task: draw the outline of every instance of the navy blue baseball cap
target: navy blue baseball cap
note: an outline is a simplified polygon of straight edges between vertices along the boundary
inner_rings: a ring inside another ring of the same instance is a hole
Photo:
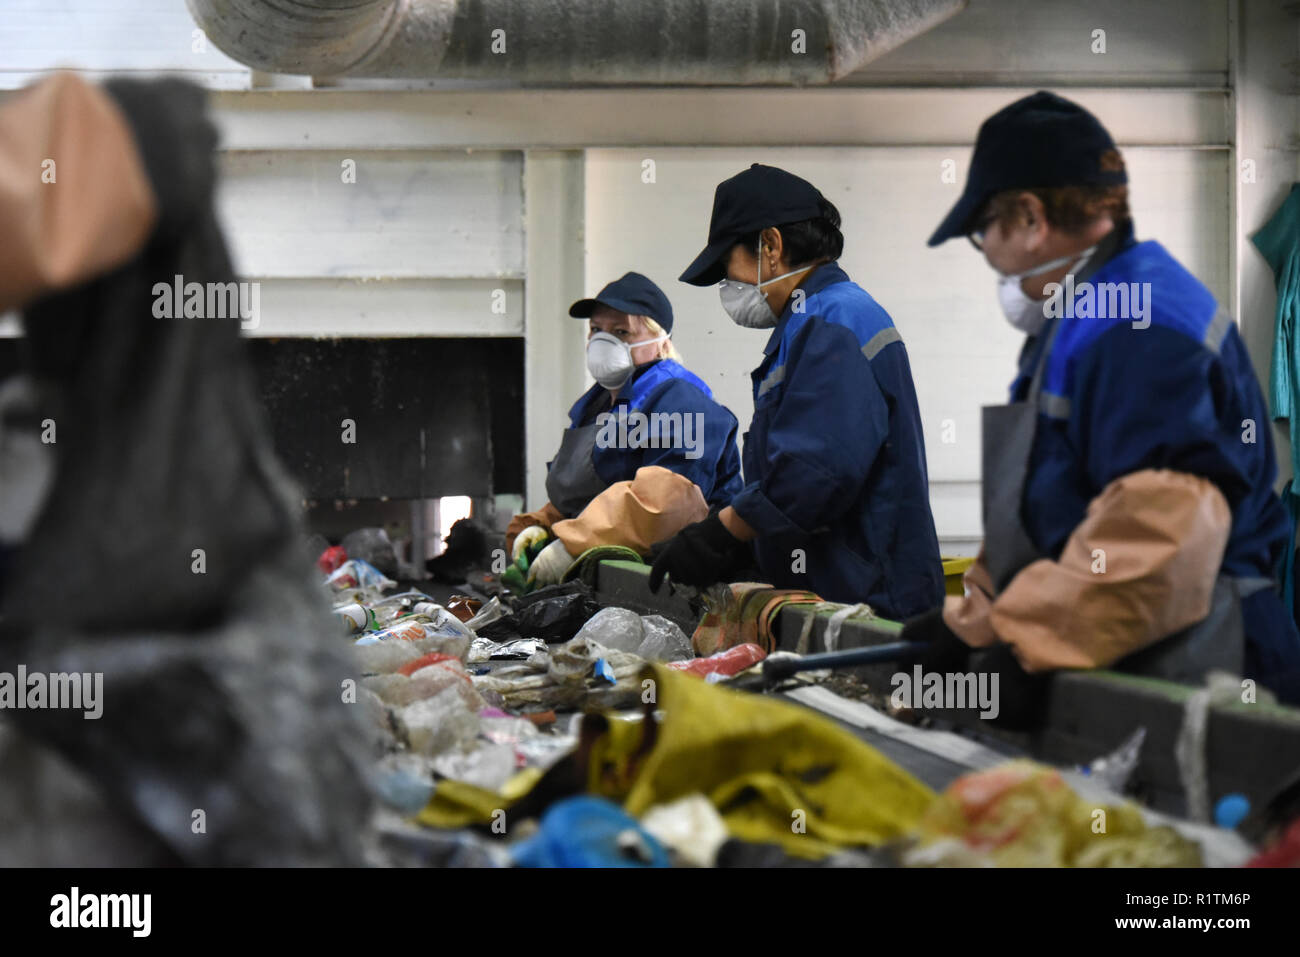
[[[948,239],[969,234],[973,218],[993,195],[1006,190],[1091,185],[1122,185],[1128,182],[1124,169],[1108,170],[1102,168],[1102,154],[1116,148],[1112,138],[1096,117],[1082,107],[1051,92],[1041,91],[1012,103],[987,119],[980,127],[963,194],[928,241],[928,246],[937,246]]]
[[[782,169],[755,163],[748,169],[720,183],[716,188],[707,245],[680,277],[681,281],[698,286],[709,286],[719,283],[726,275],[725,257],[740,238],[768,227],[804,221],[821,215],[824,197],[811,183]]]
[[[595,297],[578,300],[571,305],[568,315],[580,318],[590,318],[597,306],[602,305],[630,315],[642,315],[650,317],[667,332],[672,332],[673,314],[668,298],[656,284],[644,275],[630,271],[606,285]]]

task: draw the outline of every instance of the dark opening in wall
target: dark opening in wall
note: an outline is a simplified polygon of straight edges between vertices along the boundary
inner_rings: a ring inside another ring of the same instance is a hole
[[[426,339],[250,339],[248,344],[261,395],[269,413],[277,451],[308,497],[316,499],[429,498],[451,495],[486,496],[523,490],[523,339]]]

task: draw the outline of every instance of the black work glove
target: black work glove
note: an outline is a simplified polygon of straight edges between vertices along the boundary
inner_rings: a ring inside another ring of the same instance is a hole
[[[711,514],[705,519],[687,526],[670,539],[655,560],[650,575],[649,585],[652,592],[657,592],[666,576],[670,576],[674,583],[702,588],[726,578],[731,570],[739,566],[748,555],[748,546],[733,536],[722,523],[717,514]]]
[[[998,697],[1000,713],[990,723],[1008,730],[1031,731],[1041,727],[1045,719],[1052,672],[1028,673],[1020,665],[1010,645],[999,644],[975,655],[968,670],[975,672],[997,673],[999,677]]]
[[[906,621],[900,637],[906,641],[923,643],[922,649],[913,655],[908,664],[921,663],[923,671],[942,673],[964,672],[998,674],[998,717],[990,719],[992,724],[1008,730],[1032,730],[1040,726],[1045,716],[1050,679],[1047,673],[1030,674],[1021,667],[1010,644],[998,644],[986,649],[971,649],[943,621],[941,607]]]
[[[904,641],[921,643],[924,647],[913,655],[909,663],[922,665],[923,670],[929,672],[956,672],[968,670],[968,662],[972,649],[947,626],[942,617],[943,608],[941,606],[917,616],[905,622],[900,637]]]

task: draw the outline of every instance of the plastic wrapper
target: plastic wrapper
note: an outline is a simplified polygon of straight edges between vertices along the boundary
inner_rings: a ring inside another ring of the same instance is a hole
[[[671,662],[694,659],[694,652],[690,640],[676,624],[659,615],[648,615],[641,618],[644,638],[635,651],[638,656],[648,661]]]
[[[354,600],[366,601],[375,599],[388,589],[396,587],[396,582],[388,578],[367,562],[355,559],[348,559],[325,579],[325,584],[336,593],[357,596]]]
[[[388,627],[365,636],[357,641],[369,643],[392,640],[414,641],[437,637],[452,637],[462,639],[468,647],[475,635],[453,616],[444,609],[439,609],[440,614],[437,620],[427,615],[410,615],[395,622]]]
[[[503,643],[495,642],[488,638],[478,637],[472,642],[467,659],[468,663],[481,663],[491,660],[525,660],[538,651],[547,647],[545,642],[540,639],[522,638]]]
[[[409,618],[358,639],[358,643],[366,644],[393,640],[412,641],[423,639],[431,636],[434,630],[431,626],[432,623],[412,618]]]
[[[415,607],[418,614],[431,620],[438,635],[459,636],[468,641],[472,641],[476,634],[462,621],[446,609],[439,605],[430,603],[421,603]]]
[[[722,676],[729,677],[739,673],[764,660],[766,655],[762,648],[752,643],[745,643],[705,658],[699,658],[668,663],[668,667],[701,677]]]

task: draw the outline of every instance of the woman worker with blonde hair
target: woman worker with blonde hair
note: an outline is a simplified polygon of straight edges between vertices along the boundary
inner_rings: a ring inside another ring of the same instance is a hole
[[[528,580],[539,586],[558,582],[580,554],[595,545],[623,545],[646,555],[651,546],[726,504],[741,486],[736,417],[715,400],[707,384],[683,366],[671,340],[673,313],[668,299],[656,284],[639,273],[629,272],[604,287],[595,297],[577,301],[569,309],[570,316],[588,319],[587,366],[596,383],[574,403],[557,455],[548,465],[547,501],[541,509],[513,517],[507,531],[507,548],[513,560],[548,537],[554,540],[532,560]]]

